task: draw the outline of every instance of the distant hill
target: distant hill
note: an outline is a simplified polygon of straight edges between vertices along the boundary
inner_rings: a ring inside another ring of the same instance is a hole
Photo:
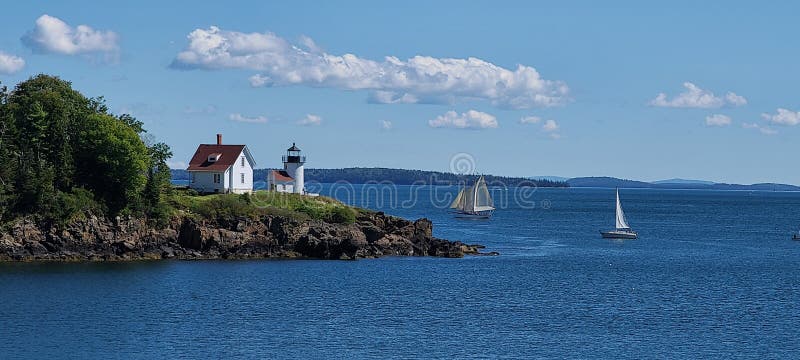
[[[614,188],[618,187],[621,188],[650,188],[654,187],[654,184],[645,182],[609,177],[579,177],[566,180],[570,187],[591,187]]]
[[[677,179],[654,182],[653,183],[615,178],[611,177],[581,177],[566,180],[570,187],[631,188],[677,189],[716,190],[747,190],[770,191],[800,191],[800,187],[786,184],[765,183],[753,184],[749,185],[717,183],[694,180],[683,180]]]
[[[696,180],[675,178],[671,179],[656,181],[651,182],[654,184],[681,184],[686,185],[684,184],[701,185],[712,185],[716,183],[710,181]]]
[[[385,182],[401,185],[455,185],[461,183],[474,181],[477,176],[466,176],[449,173],[432,171],[380,168],[345,168],[341,169],[305,169],[305,182],[333,183],[338,182],[348,182],[352,184],[380,183]],[[507,186],[568,187],[567,183],[562,181],[553,181],[545,179],[531,179],[516,177],[508,177],[489,175],[484,175],[488,186]],[[172,180],[187,180],[192,179],[187,171],[180,169],[172,169]],[[254,169],[254,180],[265,180],[270,169]]]

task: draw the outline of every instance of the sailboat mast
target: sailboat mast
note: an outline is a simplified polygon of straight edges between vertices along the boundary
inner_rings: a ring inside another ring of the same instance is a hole
[[[477,212],[478,192],[479,185],[481,180],[480,181],[480,177],[476,182],[473,187],[473,198],[472,209],[470,209],[474,212]]]

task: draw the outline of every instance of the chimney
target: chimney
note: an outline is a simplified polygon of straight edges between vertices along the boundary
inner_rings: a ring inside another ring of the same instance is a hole
[[[216,140],[217,138],[216,143],[218,145],[222,145],[222,134],[218,134],[220,133],[216,134]]]

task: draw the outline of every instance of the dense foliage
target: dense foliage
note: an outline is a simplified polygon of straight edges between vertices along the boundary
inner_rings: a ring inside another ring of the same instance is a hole
[[[0,222],[21,216],[35,216],[43,220],[65,221],[77,215],[94,212],[99,215],[138,214],[159,218],[167,216],[163,197],[171,191],[169,169],[165,162],[172,155],[167,144],[153,142],[138,120],[127,114],[116,116],[110,113],[102,98],[88,98],[72,88],[70,83],[53,76],[39,75],[18,84],[11,92],[5,87],[0,88],[0,158],[4,159],[0,171]]]

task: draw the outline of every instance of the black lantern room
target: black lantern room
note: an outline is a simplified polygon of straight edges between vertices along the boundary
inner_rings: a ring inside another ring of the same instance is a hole
[[[301,151],[294,142],[291,147],[287,149],[287,154],[283,158],[283,163],[305,163],[305,156],[301,156]]]

